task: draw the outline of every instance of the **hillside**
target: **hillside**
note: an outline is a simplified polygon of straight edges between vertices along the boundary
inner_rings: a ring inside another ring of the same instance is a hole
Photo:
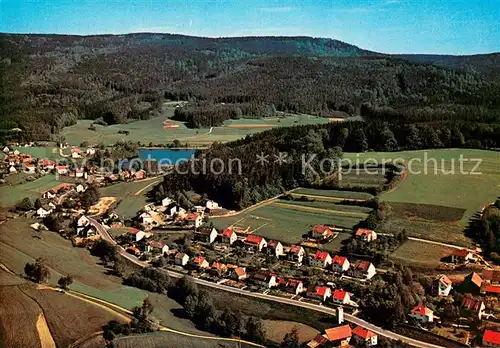
[[[147,119],[157,114],[164,99],[185,100],[206,105],[217,103],[237,103],[248,110],[264,110],[270,107],[281,111],[300,112],[330,117],[341,113],[381,118],[396,118],[405,122],[445,120],[461,120],[487,122],[498,121],[498,100],[499,82],[483,72],[490,63],[481,64],[484,60],[468,59],[467,68],[478,63],[478,67],[467,72],[458,71],[427,64],[417,63],[372,52],[336,40],[298,37],[201,38],[178,35],[142,33],[144,34],[85,36],[0,34],[0,128],[5,136],[10,134],[7,130],[19,127],[25,140],[54,139],[63,127],[74,124],[77,119],[93,119],[102,124],[124,123],[136,119]]]

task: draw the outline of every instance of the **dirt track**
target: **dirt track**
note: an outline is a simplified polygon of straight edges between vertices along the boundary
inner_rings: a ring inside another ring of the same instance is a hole
[[[38,332],[40,339],[41,347],[44,348],[56,348],[56,345],[50,332],[47,322],[43,313],[41,313],[38,318],[36,325],[36,328]]]

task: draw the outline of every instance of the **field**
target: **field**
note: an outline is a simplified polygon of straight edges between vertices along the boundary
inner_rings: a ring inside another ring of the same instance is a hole
[[[267,338],[272,341],[276,342],[281,343],[282,340],[286,333],[290,332],[294,327],[298,329],[299,339],[300,343],[308,342],[314,338],[320,332],[307,325],[299,323],[293,322],[284,321],[268,320],[263,320],[263,325],[266,331]]]
[[[277,239],[288,244],[300,242],[303,235],[308,233],[313,225],[320,224],[326,224],[341,228],[350,229],[362,220],[366,219],[371,209],[358,206],[342,205],[337,202],[346,199],[359,199],[368,198],[372,196],[354,192],[304,189],[298,189],[292,193],[292,196],[299,197],[305,195],[313,201],[283,200],[276,200],[253,209],[248,209],[244,213],[228,217],[216,218],[212,220],[217,228],[222,229],[233,224],[244,227],[250,227],[251,231],[268,239]],[[351,233],[340,233],[336,239],[324,246],[326,250],[338,251],[343,240],[348,239]]]
[[[120,337],[114,340],[114,347],[119,348],[134,348],[138,347],[149,348],[177,347],[188,348],[238,348],[240,347],[249,348],[254,346],[236,342],[209,339],[205,339],[197,337],[190,337],[168,332],[154,332],[137,336],[128,336]]]
[[[419,242],[421,241],[408,240],[394,252],[391,256],[392,259],[399,261],[405,264],[418,266],[428,268],[433,268],[438,266],[441,258],[448,256],[456,249],[434,244]]]
[[[61,157],[55,143],[50,143],[46,146],[22,147],[17,147],[15,146],[10,149],[13,150],[17,150],[22,153],[30,155],[35,158],[42,159],[49,159],[53,160],[60,159]]]
[[[94,144],[101,142],[110,145],[120,140],[129,140],[146,144],[152,143],[157,144],[170,144],[174,139],[193,145],[207,145],[215,141],[224,142],[235,140],[251,134],[278,126],[289,126],[303,124],[310,124],[327,123],[329,119],[308,115],[302,115],[282,114],[278,117],[263,119],[251,119],[229,120],[225,122],[224,126],[205,129],[189,129],[183,123],[176,121],[171,121],[177,128],[164,128],[164,122],[174,115],[175,107],[165,106],[163,116],[148,120],[131,122],[132,123],[107,126],[96,125],[96,131],[88,130],[93,121],[89,120],[81,120],[75,125],[64,128],[61,133],[71,145],[78,145],[84,141]],[[118,131],[129,131],[130,135],[119,134]]]
[[[151,187],[162,179],[155,179],[137,182],[124,182],[105,187],[100,190],[102,196],[118,198],[118,205],[114,212],[127,218],[134,217],[139,210],[143,208],[143,206],[147,204],[147,193]]]
[[[11,179],[14,186],[11,186],[6,183],[0,186],[0,205],[7,206],[13,205],[25,197],[28,197],[33,200],[37,198],[45,191],[59,184],[60,182],[56,180],[54,175],[50,174],[43,176],[40,178],[31,182],[27,182],[23,184],[16,184],[26,175],[22,173],[18,173]]]
[[[55,285],[60,276],[69,274],[73,275],[74,279],[71,289],[121,306],[130,309],[141,303],[147,295],[154,299],[155,309],[152,315],[161,320],[162,324],[175,329],[195,333],[200,333],[189,320],[176,317],[173,313],[181,309],[180,305],[166,296],[154,294],[132,287],[122,285],[120,279],[109,274],[107,269],[101,264],[99,259],[91,255],[86,249],[73,247],[69,241],[52,232],[39,233],[32,230],[29,225],[34,220],[23,219],[7,220],[0,227],[0,246],[2,250],[0,257],[0,262],[17,274],[22,275],[25,263],[32,262],[39,257],[45,258],[51,270],[50,284]]]

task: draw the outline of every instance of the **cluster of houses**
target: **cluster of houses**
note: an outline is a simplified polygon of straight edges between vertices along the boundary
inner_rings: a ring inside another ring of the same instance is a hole
[[[65,183],[61,183],[56,186],[48,190],[43,193],[41,199],[42,205],[36,209],[36,216],[40,218],[44,218],[50,215],[57,207],[61,196],[69,192],[73,191],[77,193],[82,193],[87,189],[86,185],[80,183],[76,184]]]

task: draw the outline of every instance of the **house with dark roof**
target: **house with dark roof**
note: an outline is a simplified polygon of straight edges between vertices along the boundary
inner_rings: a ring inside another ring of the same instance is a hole
[[[277,279],[275,274],[268,272],[257,272],[259,273],[255,273],[251,276],[250,281],[254,284],[261,287],[267,288],[271,288],[276,286],[277,285],[276,280]]]
[[[194,235],[197,240],[208,244],[212,244],[216,239],[218,234],[216,229],[215,228],[205,227],[201,227],[199,230],[195,231]]]
[[[286,283],[285,287],[285,291],[289,293],[291,293],[297,295],[303,292],[304,292],[304,285],[302,281],[301,280],[291,279]]]
[[[494,270],[491,269],[487,270],[483,270],[481,276],[484,281],[489,284],[500,284],[500,270]]]
[[[284,254],[284,250],[283,246],[281,242],[274,240],[272,240],[267,243],[266,253],[271,256],[278,258]]]
[[[299,265],[301,265],[304,257],[305,251],[303,247],[299,245],[290,245],[292,246],[288,249],[287,254],[288,260],[295,262]]]
[[[174,259],[175,264],[181,266],[185,266],[189,261],[189,257],[187,254],[178,252],[175,256]]]
[[[465,293],[479,294],[482,286],[483,281],[481,277],[475,272],[472,273],[465,277],[463,281],[458,288],[459,291]]]

